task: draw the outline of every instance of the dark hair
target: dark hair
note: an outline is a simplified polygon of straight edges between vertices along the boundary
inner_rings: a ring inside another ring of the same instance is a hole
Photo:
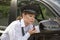
[[[23,11],[33,13],[37,15],[38,13],[39,15],[40,8],[39,10],[40,6],[39,5],[32,4],[26,5],[25,5],[20,8],[21,12],[25,12]]]

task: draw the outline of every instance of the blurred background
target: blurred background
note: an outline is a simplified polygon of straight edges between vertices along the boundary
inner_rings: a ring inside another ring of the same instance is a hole
[[[40,21],[44,21],[44,20],[53,20],[53,21],[57,21],[59,23],[59,27],[57,28],[57,27],[51,27],[50,25],[49,28],[52,28],[48,31],[50,33],[46,35],[45,34],[40,35],[40,33],[39,34],[35,34],[32,36],[32,38],[30,38],[30,40],[60,40],[59,38],[60,38],[60,29],[59,29],[60,28],[60,0],[0,0],[0,37],[2,33],[3,33],[6,28],[10,23],[16,19],[16,17],[20,15],[20,13],[19,12],[21,10],[20,8],[22,5],[25,5],[30,3],[32,3],[37,5],[40,6],[40,10],[39,10],[39,13],[38,16],[36,16],[36,21],[35,21],[35,25],[38,25],[38,24]],[[56,33],[57,35],[53,34],[53,35],[50,35],[51,29],[54,29],[55,30],[54,33]],[[58,28],[59,32],[55,32]],[[52,23],[55,24],[55,23]],[[50,31],[50,32],[49,31]],[[47,32],[46,33],[47,33]],[[39,35],[39,36],[38,35]],[[40,39],[39,39],[40,38]],[[56,39],[55,39],[56,38]]]

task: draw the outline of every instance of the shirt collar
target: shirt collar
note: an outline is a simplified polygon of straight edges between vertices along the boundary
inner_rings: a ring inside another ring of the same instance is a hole
[[[21,27],[25,27],[25,24],[23,19],[21,19]]]

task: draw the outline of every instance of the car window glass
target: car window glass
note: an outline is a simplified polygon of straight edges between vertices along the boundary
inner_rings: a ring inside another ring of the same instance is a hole
[[[56,17],[51,10],[41,3],[42,4],[40,4],[43,15],[45,19],[54,18]]]

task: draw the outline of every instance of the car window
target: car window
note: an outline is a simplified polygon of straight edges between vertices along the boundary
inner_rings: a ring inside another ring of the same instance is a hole
[[[44,18],[44,19],[55,18],[56,17],[50,9],[46,6],[41,3],[40,5]]]
[[[3,1],[5,0],[1,1],[0,2],[0,27],[7,26],[8,26],[8,19],[10,6],[10,0],[8,1]]]
[[[53,3],[60,7],[60,0],[51,0]]]

